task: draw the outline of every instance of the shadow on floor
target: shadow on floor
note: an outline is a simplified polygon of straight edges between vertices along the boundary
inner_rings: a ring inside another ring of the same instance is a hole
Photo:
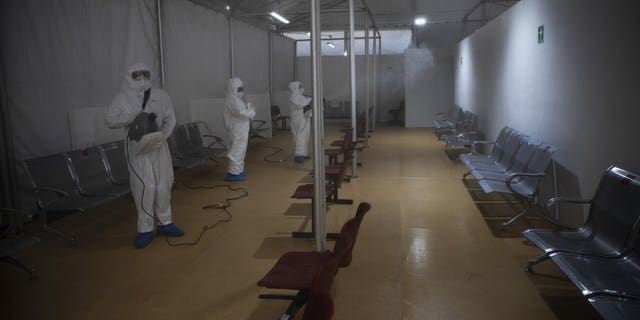
[[[452,161],[459,161],[459,157],[461,154],[465,154],[469,153],[469,150],[466,148],[456,148],[454,149],[443,149],[448,158]]]

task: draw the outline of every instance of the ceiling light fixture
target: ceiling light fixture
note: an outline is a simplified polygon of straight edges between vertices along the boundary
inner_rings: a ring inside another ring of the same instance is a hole
[[[225,8],[228,12],[230,10],[230,6],[228,5],[226,5]]]
[[[286,24],[289,24],[289,20],[288,20],[282,16],[277,13],[273,11],[269,13],[271,16]]]
[[[416,17],[414,21],[414,24],[417,26],[422,26],[426,25],[427,21],[428,20],[424,17]]]

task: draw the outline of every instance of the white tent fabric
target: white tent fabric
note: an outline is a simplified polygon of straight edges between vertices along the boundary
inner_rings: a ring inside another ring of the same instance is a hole
[[[240,78],[244,82],[245,93],[263,93],[269,90],[269,41],[267,32],[256,28],[240,21],[234,19],[233,30],[234,38],[235,72],[235,76]]]
[[[294,81],[294,62],[295,64],[294,50],[295,42],[288,38],[277,35],[272,36],[273,63],[272,74],[272,89],[274,93],[278,91],[288,91],[288,84],[292,81]]]
[[[124,139],[124,130],[120,128],[116,129],[110,129],[105,124],[106,114],[107,108],[103,107],[92,107],[88,108],[82,108],[71,110],[68,115],[69,133],[72,149],[81,149],[109,142],[120,140]]]
[[[229,36],[228,20],[226,16],[184,0],[165,1],[164,15],[165,45],[166,89],[172,99],[178,123],[182,123],[191,117],[187,114],[189,101],[196,99],[201,99],[215,97],[225,97],[227,81],[230,77]]]
[[[128,65],[137,61],[143,61],[150,65],[155,76],[157,69],[155,19],[155,6],[153,0],[110,0],[72,1],[5,0],[0,3],[0,43],[6,83],[8,106],[11,118],[17,158],[21,159],[49,154],[70,149],[69,129],[67,122],[68,111],[81,108],[107,106],[124,83],[123,74]]]
[[[80,140],[81,130],[100,120],[94,109],[83,111],[78,109],[107,107],[124,84],[123,74],[127,67],[134,62],[144,62],[151,67],[153,86],[159,85],[159,63],[155,0],[98,0],[72,1],[5,0],[0,3],[0,44],[7,95],[7,106],[11,119],[16,158],[20,160],[97,144],[113,137],[112,133],[101,128]],[[190,101],[222,97],[226,94],[226,82],[230,75],[229,28],[226,16],[184,0],[164,1],[164,35],[166,88],[174,103],[175,112],[179,122],[198,119],[189,113]],[[269,33],[234,19],[235,74],[243,79],[248,93],[262,94],[269,91]],[[285,90],[293,69],[293,41],[279,36],[274,36],[273,90]],[[260,115],[259,119],[269,120],[268,103],[265,103],[266,116]],[[75,128],[70,127],[71,119]]]

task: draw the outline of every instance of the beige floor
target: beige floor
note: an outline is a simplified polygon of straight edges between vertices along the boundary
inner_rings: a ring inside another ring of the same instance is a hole
[[[495,219],[484,218],[467,188],[459,179],[464,168],[444,152],[441,144],[428,129],[407,129],[379,125],[372,137],[370,147],[361,154],[362,167],[359,176],[341,190],[342,196],[372,203],[372,210],[363,222],[351,266],[340,271],[331,292],[336,308],[335,319],[598,319],[593,311],[576,290],[550,262],[542,263],[533,276],[523,271],[525,260],[540,253],[517,235],[525,226],[516,224],[509,233],[492,232]],[[146,249],[134,250],[135,218],[131,197],[120,199],[86,214],[67,217],[55,223],[60,228],[73,231],[81,238],[78,247],[70,247],[50,235],[42,235],[43,242],[19,255],[37,267],[40,277],[33,281],[26,280],[25,274],[6,265],[0,265],[3,319],[277,319],[286,306],[284,302],[258,300],[258,293],[271,292],[255,285],[283,252],[294,250],[310,250],[312,243],[308,240],[290,239],[288,232],[309,227],[308,204],[288,198],[299,181],[304,180],[312,164],[298,165],[289,160],[281,164],[265,163],[262,156],[273,151],[260,147],[265,142],[253,141],[247,157],[248,182],[238,184],[248,189],[249,197],[234,202],[230,209],[234,220],[207,231],[197,246],[171,247],[159,236]],[[175,188],[172,201],[175,222],[187,232],[184,241],[192,240],[203,226],[223,218],[219,211],[200,209],[203,205],[221,202],[224,197],[236,194],[225,190],[194,190]],[[204,185],[221,184],[225,169],[208,164],[191,170],[178,170],[175,181]],[[353,215],[356,206],[331,205],[328,214],[328,231],[337,231],[343,222]],[[291,149],[291,140],[288,132],[278,131],[271,144]],[[335,124],[327,128],[327,142],[339,135]],[[290,152],[283,152],[273,158],[286,157]]]

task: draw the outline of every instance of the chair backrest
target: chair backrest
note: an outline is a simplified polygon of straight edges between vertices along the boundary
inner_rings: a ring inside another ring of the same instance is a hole
[[[116,181],[116,177],[128,177],[128,166],[126,156],[124,140],[120,140],[110,143],[106,143],[99,146],[110,180],[115,183]]]
[[[336,274],[341,261],[345,255],[352,251],[353,247],[353,241],[350,235],[345,232],[341,232],[336,240],[334,247],[334,249],[331,254],[331,258],[327,260],[316,276],[312,288],[313,291],[317,291],[325,293],[329,293],[332,283],[334,275]]]
[[[334,304],[329,294],[328,293],[324,293],[312,291],[309,295],[306,305],[305,310],[303,317],[303,320],[329,320],[333,319],[334,309]]]
[[[509,168],[516,155],[518,150],[523,142],[525,137],[518,133],[514,131],[506,142],[503,149],[503,154],[497,162],[507,168]]]
[[[51,188],[63,191],[73,195],[77,195],[77,189],[71,173],[70,165],[66,156],[62,153],[26,160],[22,163],[34,189],[41,188]],[[55,194],[47,192],[40,192],[36,191],[35,193],[39,206],[57,197]]]
[[[534,138],[529,137],[524,140],[515,156],[513,163],[509,170],[511,172],[524,172],[529,165],[536,151],[539,150],[540,142],[535,140]]]
[[[356,241],[361,223],[366,213],[371,209],[371,205],[365,202],[361,202],[358,207],[355,216],[346,222],[341,229],[341,233],[346,233],[350,235],[352,242],[352,249],[344,255],[340,262],[339,267],[343,268],[349,266],[352,260],[352,251]],[[334,246],[334,253],[336,249]],[[336,241],[336,247],[338,244]]]
[[[275,105],[272,105],[271,108],[271,114],[272,118],[277,117],[281,115],[281,110],[280,112],[279,106]]]
[[[498,161],[504,153],[504,148],[505,144],[513,133],[516,131],[511,128],[505,126],[500,132],[497,137],[490,156],[494,161]]]
[[[637,175],[615,166],[610,166],[603,175],[595,192],[591,203],[587,225],[604,243],[608,243],[619,248],[624,248],[623,251],[630,250],[635,244],[636,248],[635,251],[640,254],[640,249],[636,242],[639,229],[640,207],[640,179]]]
[[[525,171],[528,173],[545,173],[546,169],[551,161],[554,153],[558,151],[557,147],[542,143],[537,148]],[[524,177],[516,183],[512,185],[518,193],[532,197],[536,195],[539,183],[543,179],[534,177]]]
[[[476,114],[472,113],[471,112],[470,116],[464,125],[463,130],[463,131],[467,132],[476,131],[478,122],[478,117]]]
[[[91,147],[83,150],[74,150],[66,153],[67,156],[70,162],[74,180],[78,189],[81,193],[87,190],[83,190],[83,186],[98,184],[110,184],[107,169],[98,147]]]
[[[186,126],[180,125],[175,127],[172,137],[168,141],[171,154],[176,155],[180,155],[188,152],[191,147]]]
[[[189,138],[190,147],[193,149],[198,149],[202,147],[203,147],[202,135],[201,134],[198,123],[196,122],[190,122],[192,123],[188,123],[184,126],[186,126]]]

